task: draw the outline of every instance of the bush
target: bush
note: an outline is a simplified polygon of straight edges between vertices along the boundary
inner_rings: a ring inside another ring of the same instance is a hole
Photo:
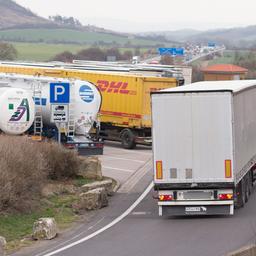
[[[60,145],[54,142],[50,143],[41,143],[40,146],[42,153],[44,159],[46,164],[47,176],[50,179],[55,180],[59,180],[76,177],[78,173],[79,165],[79,159],[76,153],[75,152],[64,148]]]
[[[0,42],[0,59],[3,60],[15,60],[17,57],[17,52],[13,45],[8,43],[2,42]]]
[[[52,60],[53,61],[57,61],[68,62],[72,62],[74,58],[74,56],[71,52],[67,51],[65,51],[61,53],[56,55]]]
[[[80,161],[76,153],[66,149],[56,143],[39,142],[34,142],[24,136],[0,136],[0,212],[7,211],[11,211],[26,212],[31,210],[37,206],[41,195],[42,188],[47,181],[47,179],[59,180],[74,177],[77,175]]]
[[[30,210],[33,207],[34,201],[40,194],[42,186],[45,180],[46,172],[45,164],[41,154],[36,145],[24,137],[16,137],[0,136],[0,211],[4,211],[10,209],[20,211]]]

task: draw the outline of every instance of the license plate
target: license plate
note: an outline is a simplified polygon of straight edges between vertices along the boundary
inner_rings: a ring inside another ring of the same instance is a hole
[[[188,214],[194,214],[203,213],[207,213],[207,208],[204,206],[197,206],[195,207],[185,207],[185,213]]]

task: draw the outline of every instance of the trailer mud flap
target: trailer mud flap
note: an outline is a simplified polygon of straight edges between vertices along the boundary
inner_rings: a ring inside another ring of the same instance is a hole
[[[195,205],[191,206],[159,206],[159,215],[162,216],[183,216],[202,215],[232,215],[233,213],[233,205],[196,205],[198,206]]]

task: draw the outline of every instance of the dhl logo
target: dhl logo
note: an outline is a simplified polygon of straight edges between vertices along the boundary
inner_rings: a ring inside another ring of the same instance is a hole
[[[123,94],[136,95],[136,91],[132,91],[127,89],[128,85],[128,83],[126,82],[119,82],[111,81],[111,82],[104,80],[98,80],[97,83],[97,85],[99,89],[101,92]]]

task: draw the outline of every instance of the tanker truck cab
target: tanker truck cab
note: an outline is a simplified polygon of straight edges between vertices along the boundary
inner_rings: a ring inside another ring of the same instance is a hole
[[[256,108],[256,80],[246,81],[237,81],[202,82],[152,93],[152,125],[154,176],[154,187],[158,194],[159,216],[192,215],[233,215],[235,207],[244,206],[252,190],[253,182],[253,172],[256,161],[256,117],[254,113]]]

